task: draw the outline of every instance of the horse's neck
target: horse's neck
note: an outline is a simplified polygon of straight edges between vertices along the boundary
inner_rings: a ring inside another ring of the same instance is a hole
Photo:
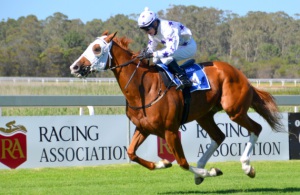
[[[132,102],[139,101],[139,99],[151,98],[154,95],[156,95],[159,88],[159,83],[157,79],[157,74],[154,73],[147,68],[145,68],[146,65],[142,63],[138,66],[137,61],[121,68],[117,68],[113,71],[117,81],[123,93],[127,100]],[[132,59],[132,56],[125,50],[118,48],[117,52],[113,53],[114,58],[113,61],[114,67],[126,63]],[[119,52],[123,52],[122,54]]]
[[[149,73],[147,68],[141,67],[136,64],[128,64],[130,65],[121,68],[115,69],[114,74],[117,81],[122,91],[125,96],[132,96],[134,93],[134,96],[140,95],[140,93],[141,93],[145,94],[145,89],[147,89],[150,87],[151,83],[144,81],[153,76],[153,73]]]

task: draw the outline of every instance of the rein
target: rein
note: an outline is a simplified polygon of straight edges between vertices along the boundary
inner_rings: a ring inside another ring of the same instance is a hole
[[[126,100],[126,104],[129,105],[127,106],[134,110],[137,110],[151,107],[153,105],[158,102],[161,98],[163,98],[169,89],[172,83],[172,81],[171,81],[166,88],[162,94],[161,93],[161,83],[160,85],[160,89],[156,97],[149,103],[145,105],[141,106],[130,106]]]
[[[132,74],[124,89],[127,89],[128,86],[136,72],[139,67],[141,61],[140,60],[136,68]]]
[[[171,81],[166,88],[163,92],[164,93],[160,93],[162,92],[161,87],[161,82],[160,84],[160,88],[156,97],[149,103],[145,105],[141,106],[132,106],[128,104],[128,101],[126,101],[127,106],[134,110],[140,110],[138,109],[148,108],[155,104],[156,103],[162,98],[163,98],[169,89],[172,83]],[[129,84],[133,78],[136,72],[139,67],[142,59],[137,56],[129,61],[124,63],[123,64],[112,67],[110,67],[107,69],[113,70],[115,69],[124,67],[129,65],[133,63],[135,60],[140,59],[138,64],[137,64],[136,68],[130,77],[130,78],[126,85],[124,89],[128,89],[127,88]],[[109,67],[111,64],[111,58],[109,58],[110,62],[109,63]]]
[[[127,106],[134,110],[137,110],[151,107],[153,105],[158,102],[161,98],[163,98],[169,89],[172,84],[172,81],[171,81],[163,92],[164,93],[160,93],[162,92],[161,87],[161,81],[160,84],[160,88],[158,92],[156,97],[149,103],[145,105],[141,106],[133,106],[129,105],[127,99],[126,102]],[[118,68],[124,67],[127,66],[136,60],[139,57],[135,57],[135,58],[123,64],[114,67],[108,68],[111,70]],[[136,67],[136,68],[130,77],[130,78],[126,85],[124,89],[126,89],[131,81],[137,70],[138,69],[141,62],[140,60],[138,64]]]
[[[135,58],[127,62],[117,66],[111,67],[110,67],[107,69],[113,70],[119,68],[121,68],[127,66],[133,62],[137,59],[139,58],[137,57],[135,57]],[[140,65],[140,62],[139,63]]]
[[[119,68],[121,68],[129,65],[137,59],[139,58],[137,57],[135,57],[135,58],[127,62],[117,66],[111,67],[110,68],[111,64],[111,58],[109,58],[110,62],[109,60],[109,69],[112,70]],[[131,76],[124,89],[127,89],[128,86],[136,72],[139,67],[139,66],[141,62],[141,61],[140,59],[138,64],[139,65],[137,65],[135,70]]]

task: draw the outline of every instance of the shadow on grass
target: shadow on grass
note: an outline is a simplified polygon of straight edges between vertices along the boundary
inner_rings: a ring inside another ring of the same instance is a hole
[[[240,189],[238,190],[234,189],[230,190],[225,190],[207,191],[203,191],[199,190],[193,191],[174,191],[158,193],[159,194],[198,194],[229,194],[240,193],[259,192],[280,193],[291,193],[300,192],[300,188],[293,187],[289,187],[287,188],[278,189],[276,188],[260,188],[246,189],[244,190]]]

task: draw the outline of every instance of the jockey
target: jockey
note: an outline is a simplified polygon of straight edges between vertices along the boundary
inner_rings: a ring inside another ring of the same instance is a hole
[[[178,66],[177,61],[187,59],[192,57],[196,54],[197,47],[196,43],[192,37],[192,34],[189,28],[188,28],[179,22],[160,19],[156,15],[153,11],[151,11],[146,7],[144,11],[140,15],[138,19],[138,26],[148,34],[149,41],[147,46],[148,50],[146,55],[148,58],[153,57],[153,62],[156,63],[162,62],[164,64],[168,65],[169,69],[182,83],[177,86],[176,90],[181,89],[192,86],[192,82],[187,78],[185,71]],[[163,44],[165,47],[156,51],[157,44],[159,43]]]

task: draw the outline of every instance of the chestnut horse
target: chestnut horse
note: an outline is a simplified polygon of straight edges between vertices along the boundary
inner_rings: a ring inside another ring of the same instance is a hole
[[[139,59],[137,54],[128,49],[129,39],[125,37],[120,38],[115,37],[116,33],[109,34],[105,32],[92,43],[88,47],[84,52],[70,67],[71,73],[79,77],[85,77],[91,72],[109,69],[113,72],[120,87],[126,99],[127,104],[126,109],[126,114],[136,127],[133,137],[127,152],[130,159],[135,162],[151,170],[171,167],[171,163],[164,159],[156,163],[145,160],[136,155],[136,151],[149,135],[152,134],[165,139],[170,150],[173,154],[178,164],[184,169],[194,173],[195,179],[195,183],[199,184],[207,177],[222,175],[222,173],[219,169],[215,168],[208,170],[204,168],[207,162],[213,153],[224,140],[225,136],[216,124],[213,117],[218,111],[223,110],[227,113],[231,120],[237,123],[249,131],[249,140],[240,159],[242,166],[242,170],[251,178],[255,177],[255,170],[250,164],[250,155],[259,135],[262,130],[262,126],[250,118],[247,113],[250,106],[265,119],[274,131],[279,131],[281,127],[280,117],[277,106],[272,96],[268,93],[258,89],[251,85],[245,75],[237,69],[227,63],[218,61],[211,62],[211,66],[205,66],[204,71],[207,75],[211,88],[210,90],[197,91],[192,93],[191,97],[188,117],[186,122],[196,120],[203,129],[205,129],[211,138],[211,142],[210,146],[197,163],[197,167],[190,166],[185,157],[184,153],[178,133],[183,115],[184,101],[182,91],[176,91],[175,87],[165,86],[156,66],[149,66],[147,59]]]

